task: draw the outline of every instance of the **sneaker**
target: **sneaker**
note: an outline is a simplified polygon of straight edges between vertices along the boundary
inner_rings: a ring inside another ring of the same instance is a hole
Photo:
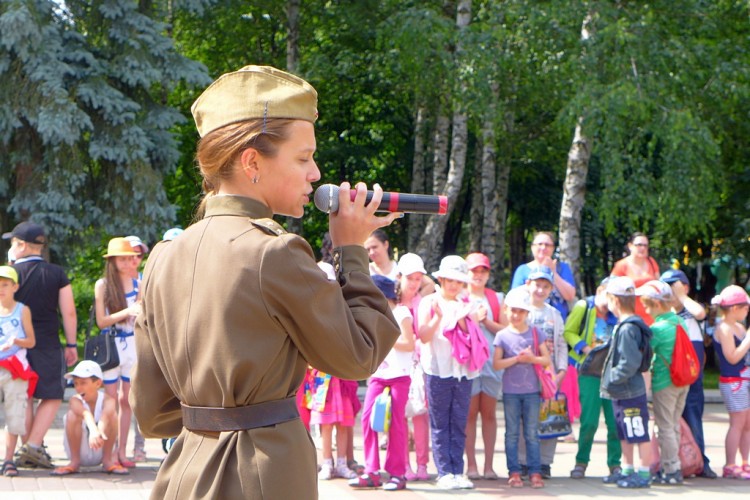
[[[427,471],[427,466],[425,465],[418,465],[416,475],[417,476],[417,480],[426,481],[430,479],[430,477]]]
[[[460,475],[455,475],[454,477],[457,490],[458,489],[474,489],[474,484],[466,475],[462,474]]]
[[[635,472],[617,481],[617,486],[621,488],[633,489],[638,488],[650,488],[650,478],[644,477],[637,473],[639,472]]]
[[[436,482],[436,486],[441,489],[446,490],[458,489],[454,475],[449,473],[439,477]]]
[[[678,470],[678,471],[671,473],[666,473],[662,472],[652,478],[652,482],[659,484],[670,485],[676,485],[683,484],[684,480],[682,472]]]
[[[415,481],[417,480],[417,476],[415,472],[410,468],[406,471],[406,472],[404,476],[407,481]]]
[[[710,468],[710,466],[706,465],[705,465],[703,470],[699,475],[698,473],[698,477],[701,477],[709,479],[715,479],[718,477],[717,473]]]
[[[406,489],[406,479],[396,476],[391,476],[388,482],[387,481],[383,486],[384,491],[395,491],[402,490]]]
[[[610,468],[610,475],[604,477],[602,481],[606,484],[615,484],[619,481],[628,477],[622,472],[622,468],[618,466]]]
[[[335,471],[335,477],[347,479],[352,479],[357,477],[357,474],[352,470],[344,463],[341,463],[336,466]]]
[[[38,467],[51,469],[55,467],[52,463],[51,458],[46,452],[43,447],[35,448],[27,444],[21,447],[19,456],[15,464],[20,467],[31,468]]]
[[[318,480],[331,480],[334,476],[334,471],[332,463],[323,463],[320,470],[318,474]]]
[[[541,475],[543,479],[550,479],[551,477],[551,466],[549,465],[542,464],[541,467]]]

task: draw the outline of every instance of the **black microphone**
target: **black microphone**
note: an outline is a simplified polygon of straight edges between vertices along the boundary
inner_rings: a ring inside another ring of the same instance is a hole
[[[426,195],[391,192],[384,192],[377,211],[386,212],[397,212],[431,214],[447,215],[448,202],[446,196],[438,195]],[[326,213],[337,213],[339,206],[339,186],[331,184],[325,184],[317,188],[314,195],[315,206],[320,210]],[[366,203],[370,202],[373,196],[373,191],[367,191]],[[351,200],[354,201],[357,191],[352,188],[351,193]]]

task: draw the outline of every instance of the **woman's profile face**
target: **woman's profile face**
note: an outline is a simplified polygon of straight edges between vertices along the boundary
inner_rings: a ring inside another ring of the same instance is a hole
[[[365,249],[367,250],[369,259],[376,264],[381,263],[388,260],[388,242],[381,242],[377,237],[371,236],[365,241]]]
[[[289,139],[280,144],[277,155],[272,158],[259,156],[259,168],[258,181],[255,185],[259,190],[264,201],[275,214],[286,215],[294,217],[301,217],[304,213],[304,206],[310,203],[311,195],[313,191],[312,183],[320,181],[320,172],[313,157],[316,149],[316,143],[313,124],[302,120],[298,120],[289,125]]]
[[[649,239],[645,236],[636,236],[633,240],[628,246],[631,255],[635,257],[646,258],[649,254]]]

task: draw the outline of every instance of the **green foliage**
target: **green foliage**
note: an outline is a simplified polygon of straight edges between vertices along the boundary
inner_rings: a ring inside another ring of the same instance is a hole
[[[61,4],[47,0],[18,0],[0,5],[0,76],[5,80],[0,93],[0,187],[8,194],[0,202],[1,211],[10,213],[8,225],[30,217],[46,226],[52,237],[53,251],[65,259],[104,235],[136,233],[151,241],[173,222],[175,212],[162,187],[162,176],[173,171],[178,159],[177,143],[169,129],[185,119],[178,111],[166,104],[166,96],[180,82],[192,87],[208,84],[205,67],[178,54],[165,32],[168,26],[154,18],[149,3],[139,4],[122,0],[94,1],[71,0]],[[187,2],[195,10],[202,2]]]

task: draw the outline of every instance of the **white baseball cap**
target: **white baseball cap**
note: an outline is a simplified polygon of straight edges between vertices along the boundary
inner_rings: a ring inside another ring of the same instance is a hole
[[[635,284],[631,278],[623,276],[612,276],[608,281],[606,285],[606,293],[617,296],[635,296]]]
[[[504,303],[507,307],[526,310],[530,312],[532,308],[530,301],[530,295],[526,286],[520,286],[509,291],[505,296]]]
[[[100,365],[93,361],[89,360],[85,360],[80,362],[79,362],[73,371],[64,375],[64,378],[70,380],[75,377],[80,378],[96,377],[103,380],[103,374]]]
[[[406,253],[398,260],[397,268],[400,275],[407,276],[419,272],[423,274],[428,274],[424,267],[423,259],[419,255],[412,253]]]

